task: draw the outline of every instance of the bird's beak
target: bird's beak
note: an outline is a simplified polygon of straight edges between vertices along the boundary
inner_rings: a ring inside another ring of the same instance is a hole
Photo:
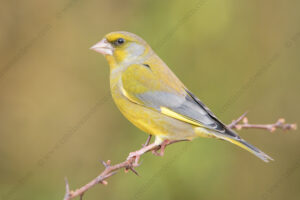
[[[113,55],[113,50],[114,50],[112,45],[104,38],[105,39],[103,39],[99,42],[92,46],[90,49],[95,51],[104,55]]]

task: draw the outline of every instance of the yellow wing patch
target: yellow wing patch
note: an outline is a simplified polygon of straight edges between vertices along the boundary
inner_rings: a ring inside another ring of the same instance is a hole
[[[188,123],[193,125],[202,127],[203,125],[200,124],[186,117],[175,112],[168,108],[164,107],[160,107],[161,111],[161,113],[162,113],[168,116],[184,122]]]

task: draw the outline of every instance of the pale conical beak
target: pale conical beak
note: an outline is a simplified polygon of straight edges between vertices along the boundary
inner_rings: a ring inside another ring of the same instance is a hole
[[[113,50],[114,50],[112,45],[104,38],[105,39],[103,39],[99,42],[92,46],[90,49],[95,51],[104,55],[113,55]]]

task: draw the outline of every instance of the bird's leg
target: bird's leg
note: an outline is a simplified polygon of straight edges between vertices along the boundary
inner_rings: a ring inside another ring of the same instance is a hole
[[[129,160],[133,158],[134,158],[133,165],[134,166],[138,166],[138,161],[139,163],[140,156],[147,152],[152,150],[158,147],[160,145],[158,145],[154,143],[150,144],[147,144],[149,145],[145,146],[139,150],[134,152],[131,152],[127,158],[127,160]]]
[[[159,146],[159,148],[156,148],[152,150],[152,153],[157,156],[163,156],[164,154],[164,153],[166,146],[171,144],[183,141],[191,141],[187,139],[183,139],[181,140],[164,140]],[[160,152],[157,151],[160,150]]]
[[[152,136],[150,133],[145,143],[144,145],[143,143],[143,147],[148,146],[150,143]]]

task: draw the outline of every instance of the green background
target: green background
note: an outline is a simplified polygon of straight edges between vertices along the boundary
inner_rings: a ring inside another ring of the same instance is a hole
[[[96,176],[104,168],[98,161],[110,159],[115,163],[123,161],[130,151],[138,149],[148,136],[136,128],[121,115],[112,101],[109,90],[109,67],[104,57],[88,49],[108,32],[122,30],[133,32],[145,39],[183,82],[193,92],[223,121],[228,123],[246,111],[251,123],[272,123],[283,116],[289,122],[299,122],[300,75],[300,1],[239,1],[235,0],[173,1],[71,0],[41,1],[1,0],[0,5],[0,63],[0,198],[4,200],[17,199],[45,200],[62,199],[64,195],[64,177],[68,177],[72,189],[78,188]],[[243,130],[239,132],[242,137],[274,158],[275,162],[267,164],[245,151],[226,142],[210,139],[197,139],[191,142],[175,144],[168,148],[164,157],[156,157],[150,154],[144,156],[142,164],[137,170],[141,177],[121,172],[108,180],[109,184],[96,186],[84,195],[84,199],[173,199],[262,199],[284,199],[295,200],[300,198],[300,168],[299,131],[285,132],[280,130],[273,133],[260,130]]]

